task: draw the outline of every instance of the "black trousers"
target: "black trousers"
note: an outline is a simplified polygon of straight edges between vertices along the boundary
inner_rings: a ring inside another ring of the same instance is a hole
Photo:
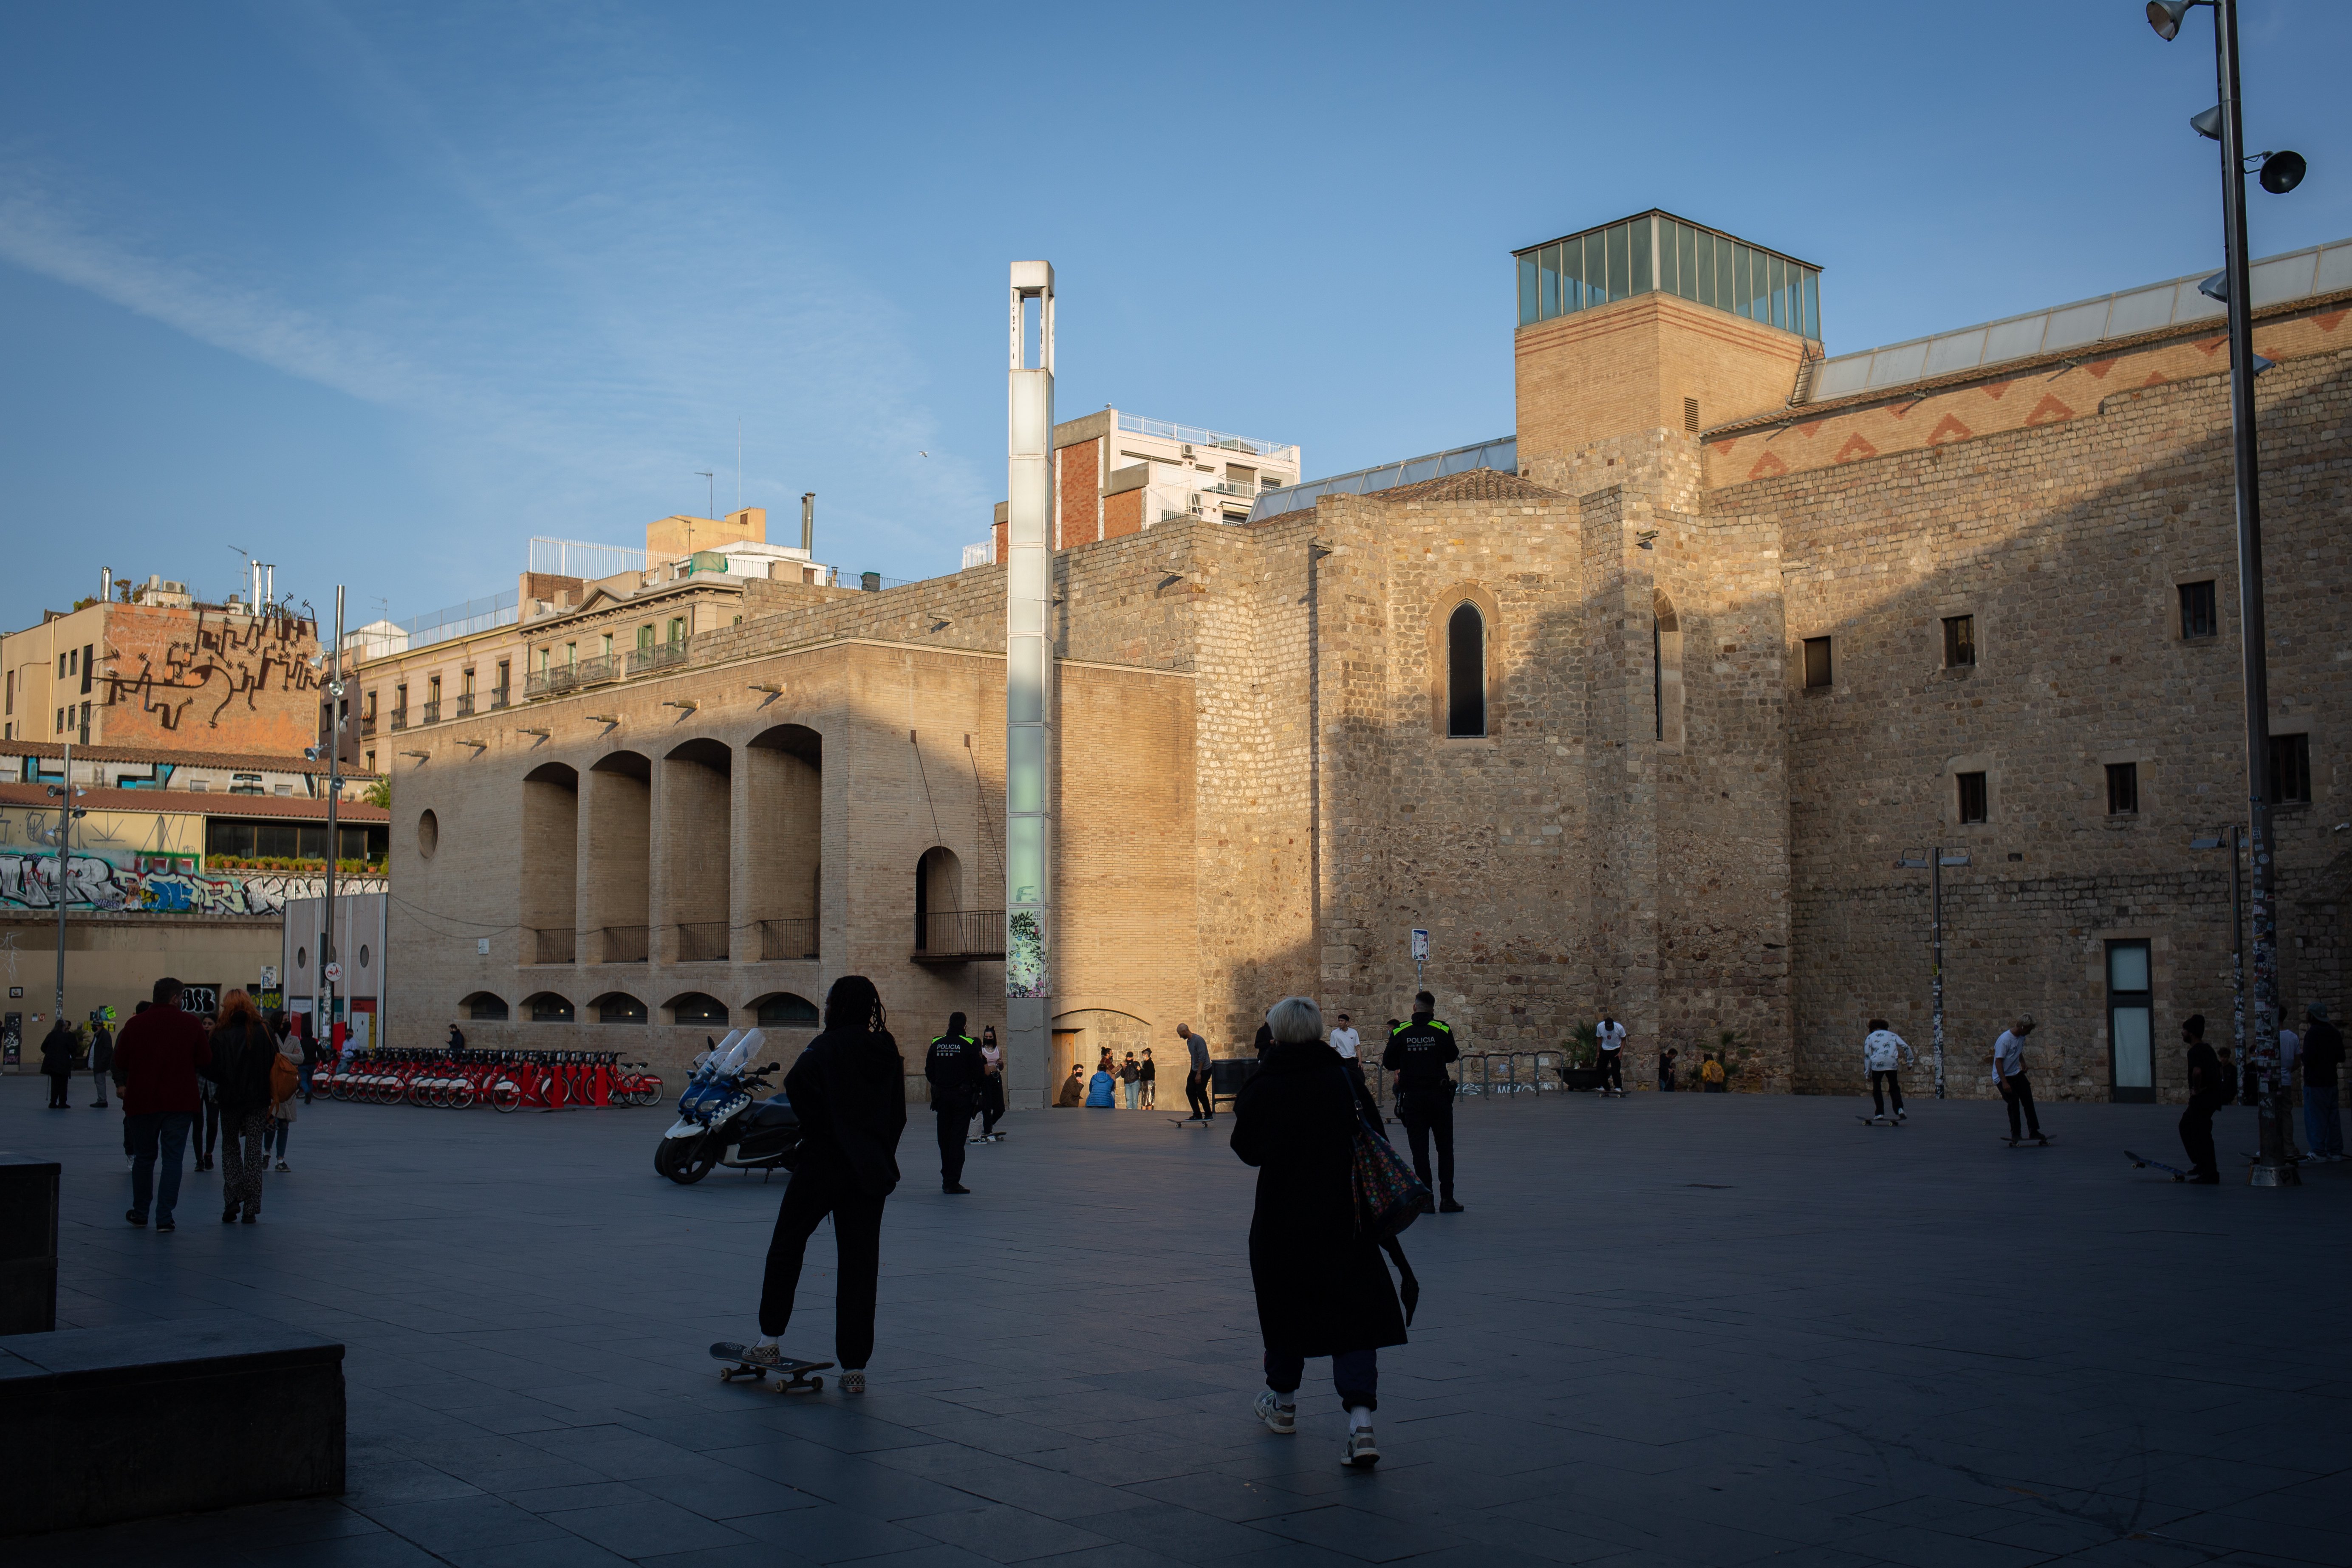
[[[1213,1105],[1208,1090],[1209,1080],[1208,1074],[1191,1072],[1187,1075],[1185,1091],[1189,1107],[1194,1115],[1206,1119],[1213,1115]]]
[[[1895,1069],[1871,1069],[1870,1074],[1870,1088],[1875,1114],[1884,1114],[1885,1110],[1885,1095],[1891,1092],[1895,1111],[1898,1116],[1904,1114],[1904,1106],[1898,1071]]]
[[[1002,1074],[992,1074],[986,1079],[983,1089],[982,1113],[983,1136],[991,1134],[997,1121],[1005,1114],[1006,1107]]]
[[[833,1216],[837,1247],[835,1359],[845,1370],[864,1369],[873,1351],[878,1271],[878,1237],[885,1200],[859,1193],[843,1173],[811,1165],[795,1173],[784,1194],[767,1257],[759,1314],[761,1334],[782,1338],[789,1325],[807,1239],[828,1213]]]
[[[50,1095],[48,1109],[69,1108],[69,1092],[70,1076],[67,1074],[49,1074],[48,1078],[50,1085]]]
[[[942,1187],[959,1186],[965,1163],[966,1145],[972,1112],[967,1104],[959,1108],[934,1107],[941,1163]]]
[[[201,1099],[198,1121],[196,1152],[199,1159],[207,1163],[213,1162],[221,1128],[222,1116],[217,1101],[209,1097]]]
[[[1402,1095],[1396,1110],[1407,1131],[1415,1172],[1424,1185],[1432,1185],[1442,1199],[1452,1199],[1454,1192],[1454,1108],[1452,1093],[1445,1090],[1432,1091],[1414,1089]],[[1437,1147],[1436,1180],[1433,1184],[1429,1151],[1433,1135]]]
[[[2200,1176],[2219,1176],[2213,1122],[2215,1111],[2227,1101],[2217,1096],[2199,1096],[2191,1100],[2179,1118],[2179,1130],[2183,1147],[2195,1173]]]
[[[1603,1085],[1622,1093],[1623,1087],[1622,1073],[1622,1049],[1616,1050],[1602,1050],[1598,1053],[1599,1064],[1603,1076]]]
[[[2023,1136],[2041,1137],[2037,1116],[2028,1077],[2021,1073],[2002,1080],[2002,1090],[2007,1108],[2011,1139],[2014,1141]],[[2020,1128],[2021,1112],[2025,1131],[2021,1134]]]

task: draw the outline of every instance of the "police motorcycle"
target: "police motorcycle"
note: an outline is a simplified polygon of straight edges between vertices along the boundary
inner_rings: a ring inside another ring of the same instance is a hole
[[[677,1120],[664,1134],[654,1157],[656,1173],[683,1185],[698,1183],[718,1167],[762,1171],[793,1169],[801,1145],[800,1124],[785,1095],[761,1098],[771,1087],[768,1079],[781,1068],[777,1062],[754,1069],[750,1065],[764,1044],[761,1030],[734,1030],[698,1059],[679,1100]]]

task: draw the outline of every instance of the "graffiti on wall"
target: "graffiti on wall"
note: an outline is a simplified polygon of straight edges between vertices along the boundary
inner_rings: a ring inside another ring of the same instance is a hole
[[[100,857],[75,854],[67,858],[64,891],[69,911],[188,913],[230,916],[282,915],[288,900],[324,896],[323,879],[301,875],[203,873],[126,868]],[[58,895],[58,863],[57,856],[0,852],[0,910],[57,909]],[[338,890],[361,893],[383,891],[383,879],[338,879]]]
[[[230,616],[215,610],[178,611],[121,605],[110,611],[100,683],[104,689],[109,744],[125,744],[208,730],[228,750],[292,754],[317,741],[321,674],[310,661],[320,650],[314,624],[284,616]]]

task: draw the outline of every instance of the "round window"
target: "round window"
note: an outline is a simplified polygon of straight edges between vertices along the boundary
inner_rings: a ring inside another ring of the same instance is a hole
[[[437,850],[438,832],[437,817],[434,811],[427,809],[421,814],[417,826],[417,846],[420,856],[425,858],[431,858]]]
[[[307,947],[298,947],[296,957],[296,968],[300,969],[307,969],[309,963]]]
[[[359,963],[362,968],[365,968],[369,965],[371,953],[369,946],[363,943],[359,950]]]

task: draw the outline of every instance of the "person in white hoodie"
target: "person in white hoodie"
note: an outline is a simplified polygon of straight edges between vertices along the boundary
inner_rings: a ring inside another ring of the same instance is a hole
[[[1886,1019],[1873,1018],[1864,1043],[1864,1056],[1874,1114],[1866,1120],[1874,1125],[1886,1121],[1886,1094],[1892,1093],[1894,1124],[1900,1125],[1906,1117],[1899,1076],[1899,1064],[1916,1065],[1915,1051],[1901,1037],[1892,1031]]]

